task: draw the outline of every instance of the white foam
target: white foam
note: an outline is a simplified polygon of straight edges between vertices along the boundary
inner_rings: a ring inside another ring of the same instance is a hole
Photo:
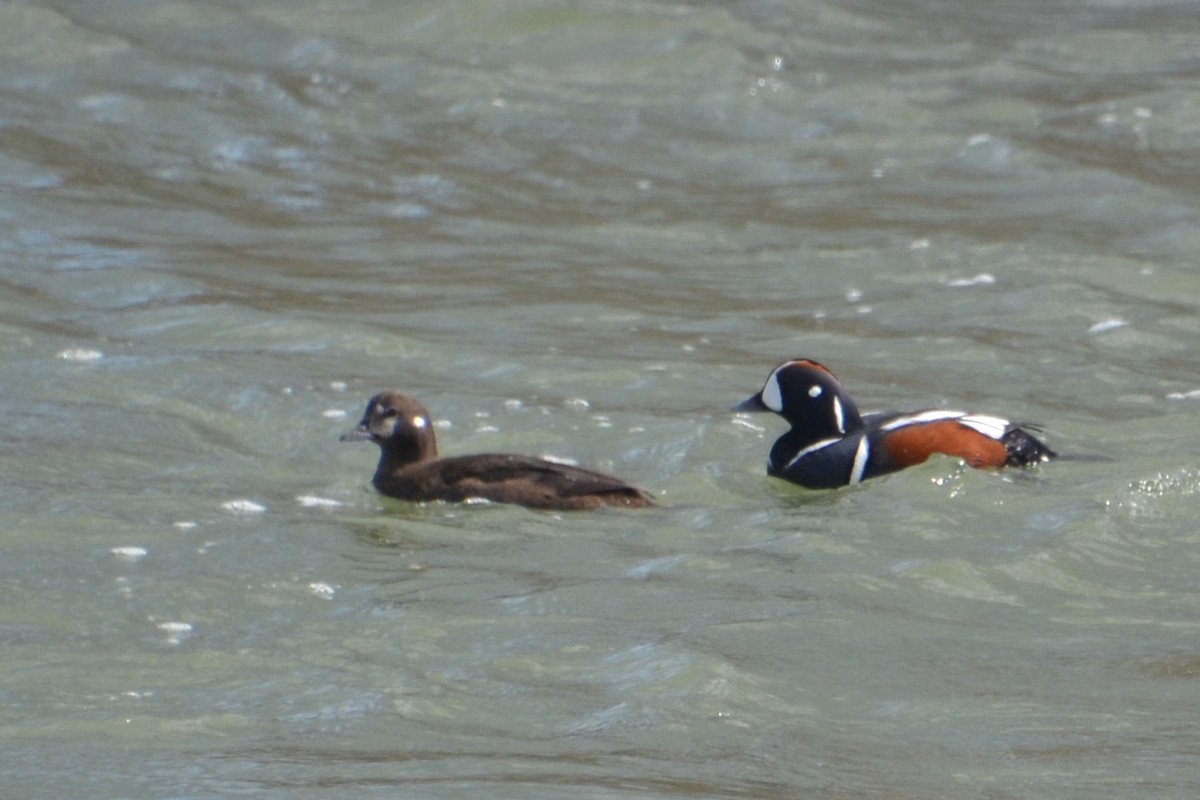
[[[248,499],[236,499],[220,504],[223,509],[234,513],[245,514],[252,514],[263,513],[267,511],[267,507]]]
[[[163,622],[156,625],[157,629],[167,635],[167,643],[175,645],[180,643],[194,633],[194,628],[190,623],[182,622]]]
[[[972,277],[952,279],[946,282],[945,286],[958,288],[985,285],[990,285],[996,283],[996,279],[991,273],[980,273]]]
[[[765,432],[766,428],[755,424],[748,419],[739,416],[734,418],[730,421],[733,425],[759,434]]]
[[[309,508],[331,508],[340,507],[344,504],[334,499],[310,495],[301,495],[294,498],[302,507]]]
[[[134,546],[115,547],[110,550],[111,554],[120,559],[130,561],[136,561],[148,556],[148,550],[142,547]]]
[[[1127,326],[1128,322],[1118,318],[1111,318],[1094,324],[1088,328],[1088,333],[1094,335]]]
[[[87,362],[96,361],[101,359],[105,356],[101,351],[85,348],[70,348],[60,351],[57,355],[58,359],[74,362]]]

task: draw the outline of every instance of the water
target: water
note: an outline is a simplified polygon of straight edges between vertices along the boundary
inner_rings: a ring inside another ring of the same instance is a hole
[[[5,420],[0,685],[6,797],[410,797],[1191,798],[1200,786],[1197,676],[1198,309],[1193,11],[1166,3],[547,3],[109,2],[10,2],[0,8],[0,366]],[[762,474],[779,420],[727,414],[782,359],[805,354],[830,364],[865,408],[962,407],[1041,423],[1056,450],[1112,459],[1055,463],[1032,474],[969,472],[944,459],[841,493],[805,493]],[[395,385],[431,407],[445,453],[504,450],[553,455],[614,472],[656,492],[661,509],[555,515],[504,507],[403,506],[372,493],[373,448],[338,444],[371,393]]]

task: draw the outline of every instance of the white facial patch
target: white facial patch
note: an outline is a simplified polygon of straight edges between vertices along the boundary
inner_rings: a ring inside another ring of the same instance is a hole
[[[809,397],[814,399],[818,397],[822,394],[823,390],[820,385],[814,385],[809,388],[808,393]]]
[[[777,413],[781,413],[783,408],[781,389],[778,380],[778,370],[770,375],[760,394],[763,404],[770,410]]]
[[[411,422],[412,426],[417,429],[423,429],[428,426],[428,422],[426,418],[420,415],[412,417]]]

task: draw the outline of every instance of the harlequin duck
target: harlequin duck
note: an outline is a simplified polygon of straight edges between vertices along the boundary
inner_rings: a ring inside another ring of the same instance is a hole
[[[504,454],[481,454],[438,459],[435,433],[428,411],[413,397],[392,389],[371,397],[359,426],[340,437],[341,441],[370,440],[380,445],[382,451],[372,483],[380,493],[405,501],[460,501],[477,498],[541,509],[575,510],[608,506],[644,508],[655,505],[649,494],[614,477],[597,472],[527,456]]]
[[[935,453],[960,457],[973,467],[1025,466],[1046,461],[1058,455],[1025,430],[1002,418],[941,409],[899,413],[860,413],[842,385],[826,367],[810,359],[794,359],[774,368],[759,392],[730,409],[734,411],[773,411],[788,421],[792,429],[774,443],[767,462],[767,473],[812,489],[837,488],[924,462]]]

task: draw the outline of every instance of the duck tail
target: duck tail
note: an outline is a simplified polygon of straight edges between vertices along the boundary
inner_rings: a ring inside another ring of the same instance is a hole
[[[1014,426],[1004,433],[1002,440],[1006,453],[1005,466],[1027,466],[1048,461],[1059,457],[1058,453],[1050,448],[1028,431],[1031,430],[1040,430],[1035,426],[1024,424],[1020,426]]]

